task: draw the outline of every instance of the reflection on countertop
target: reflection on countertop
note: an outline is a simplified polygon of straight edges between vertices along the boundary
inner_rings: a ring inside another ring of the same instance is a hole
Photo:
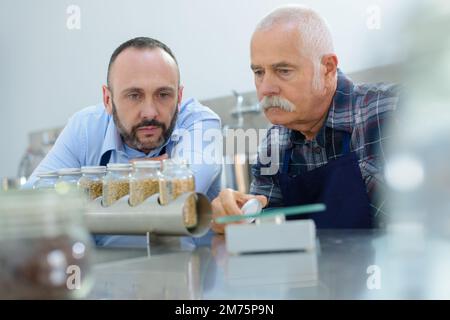
[[[150,248],[118,248],[98,249],[94,268],[95,284],[87,299],[271,299],[449,299],[448,280],[445,269],[449,265],[450,243],[430,243],[422,248],[408,248],[409,254],[395,244],[394,239],[384,230],[318,230],[318,246],[315,252],[286,252],[255,254],[231,255],[226,252],[225,237],[211,234],[198,239],[184,237],[180,238],[173,237],[151,242]],[[370,285],[379,283],[379,287]],[[376,275],[379,279],[373,282]],[[379,270],[378,274],[372,271]]]

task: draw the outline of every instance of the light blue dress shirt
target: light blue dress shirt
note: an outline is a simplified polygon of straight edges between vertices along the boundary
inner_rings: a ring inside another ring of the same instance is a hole
[[[105,107],[101,104],[83,109],[72,116],[58,138],[53,147],[32,174],[24,187],[29,189],[37,179],[37,174],[41,172],[54,171],[64,168],[75,168],[83,166],[99,166],[102,155],[111,150],[111,157],[109,162],[116,163],[128,163],[131,158],[149,158],[158,156],[165,145],[169,157],[175,154],[181,154],[184,158],[197,159],[189,166],[194,173],[196,185],[196,191],[206,194],[210,200],[216,197],[220,191],[221,171],[221,163],[201,162],[203,151],[212,142],[202,140],[202,133],[210,129],[221,130],[220,118],[209,108],[200,104],[197,100],[191,98],[181,104],[174,132],[165,144],[147,154],[127,146],[123,141],[113,121],[113,117],[106,112]],[[187,139],[182,133],[189,134],[191,140]],[[183,153],[175,151],[183,148]],[[193,133],[200,128],[201,132]]]
[[[196,159],[195,163],[191,161],[190,167],[194,174],[196,191],[205,194],[211,200],[217,196],[220,191],[222,163],[215,161],[215,163],[198,161],[202,159],[203,150],[212,143],[202,138],[202,133],[210,129],[220,132],[221,124],[219,116],[207,107],[202,105],[196,100],[191,98],[180,105],[176,126],[169,140],[162,146],[146,154],[127,146],[123,141],[114,123],[112,116],[107,113],[103,104],[88,107],[76,113],[71,117],[52,148],[27,181],[24,188],[31,188],[39,172],[55,171],[62,168],[69,168],[85,166],[96,166],[100,164],[101,156],[111,150],[110,162],[117,163],[128,163],[131,158],[149,158],[158,156],[165,145],[169,158],[178,153],[184,158]],[[145,237],[127,237],[129,241],[135,238],[145,245]],[[176,150],[183,150],[181,153]]]

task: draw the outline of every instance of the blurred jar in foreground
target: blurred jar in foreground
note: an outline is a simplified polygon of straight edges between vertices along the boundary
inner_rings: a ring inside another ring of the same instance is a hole
[[[88,199],[93,200],[101,196],[103,192],[103,182],[102,180],[106,172],[106,166],[85,166],[81,168],[81,172],[82,176],[78,181],[78,186],[84,193]]]
[[[163,169],[160,181],[160,203],[164,205],[168,204],[182,194],[188,192],[195,192],[195,182],[193,173],[188,166],[187,161],[183,159],[167,159],[163,161]],[[196,202],[194,197],[190,197],[183,213],[184,224],[189,228],[197,225]]]
[[[160,161],[142,160],[144,161],[135,161],[133,164],[133,171],[130,178],[130,193],[129,202],[131,206],[135,206],[141,203],[146,199],[151,196],[159,192],[159,180],[161,176],[160,169],[161,165]]]
[[[440,236],[450,241],[450,168],[448,159],[450,152],[450,34],[440,31],[450,29],[450,8],[446,1],[436,1],[420,10],[408,29],[408,41],[410,46],[408,63],[404,66],[406,93],[401,107],[398,111],[399,122],[391,125],[391,142],[386,151],[386,163],[385,178],[389,188],[386,194],[392,212],[391,223],[402,223],[415,224],[434,237]]]
[[[33,188],[34,189],[54,189],[58,176],[57,172],[44,172],[37,175],[39,179],[34,183]]]
[[[0,194],[0,299],[56,299],[81,298],[85,296],[91,288],[90,265],[89,257],[91,248],[91,239],[82,221],[82,198],[78,192],[68,192],[64,196],[50,190],[26,190]]]
[[[126,163],[109,163],[107,166],[107,172],[103,179],[103,195],[102,202],[104,206],[109,206],[121,198],[129,194],[129,181],[131,169],[131,165]]]

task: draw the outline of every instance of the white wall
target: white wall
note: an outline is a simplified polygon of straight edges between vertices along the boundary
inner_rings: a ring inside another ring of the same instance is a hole
[[[12,176],[16,174],[18,163],[27,145],[27,132],[64,125],[69,116],[81,108],[101,101],[101,86],[105,80],[107,64],[112,51],[121,43],[130,38],[143,35],[160,39],[172,48],[179,61],[186,95],[204,99],[231,94],[230,90],[246,91],[253,90],[252,74],[249,69],[249,40],[254,27],[261,16],[285,1],[269,0],[168,0],[161,1],[127,0],[1,0],[0,5],[0,92],[1,96],[0,113],[0,149],[2,153],[0,176]],[[321,13],[330,23],[335,40],[335,44],[342,68],[349,72],[394,62],[400,59],[403,51],[397,40],[398,28],[413,4],[410,0],[347,0],[339,1],[318,0],[314,1],[291,1],[310,5]],[[81,8],[81,30],[69,30],[66,26],[67,15],[66,10],[73,3]],[[381,28],[377,30],[369,30],[366,24],[368,17],[367,8],[374,4],[380,6]]]

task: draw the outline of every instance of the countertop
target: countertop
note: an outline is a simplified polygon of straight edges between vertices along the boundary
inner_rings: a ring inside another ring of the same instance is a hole
[[[286,252],[232,255],[226,252],[224,236],[210,234],[198,239],[183,237],[152,237],[150,247],[100,248],[95,249],[92,273],[93,285],[87,299],[411,299],[450,299],[449,261],[450,247],[447,241],[421,240],[416,237],[411,241],[402,236],[401,241],[381,230],[319,230],[317,238],[318,243],[317,250],[310,252]]]

